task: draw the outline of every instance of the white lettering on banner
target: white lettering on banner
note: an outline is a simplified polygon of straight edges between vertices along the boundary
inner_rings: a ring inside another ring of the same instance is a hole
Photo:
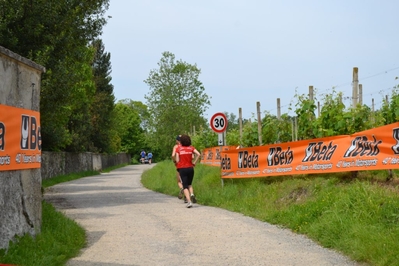
[[[323,170],[332,169],[333,166],[330,162],[330,164],[313,164],[313,169],[316,170]]]
[[[358,159],[360,160],[356,160],[356,166],[361,167],[366,166],[364,167],[371,166],[376,166],[378,162],[379,161],[375,159],[367,160],[362,160]]]
[[[11,159],[9,155],[5,155],[7,156],[0,156],[0,165],[10,165],[11,161]]]
[[[388,163],[392,165],[394,165],[399,164],[399,158],[386,158],[383,163],[385,164],[389,164]]]
[[[260,174],[260,171],[248,171],[244,172],[242,171],[238,171],[237,170],[236,175],[240,176],[245,175],[256,175]]]
[[[278,168],[277,167],[276,172],[280,173],[283,172],[288,172],[292,171],[292,167],[287,167],[289,168]]]
[[[342,167],[343,168],[360,167],[377,166],[378,162],[378,160],[376,159],[371,159],[367,160],[361,159],[357,159],[355,160],[349,161],[345,161],[343,160],[338,162],[337,165],[338,168]],[[387,164],[388,158],[383,161],[383,164]]]

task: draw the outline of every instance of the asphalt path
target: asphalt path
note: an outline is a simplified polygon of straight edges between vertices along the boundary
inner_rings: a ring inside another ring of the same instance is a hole
[[[232,212],[217,208],[200,205],[202,196],[197,195],[199,203],[189,210],[179,198],[154,192],[143,187],[141,183],[141,174],[154,165],[130,165],[111,172],[59,184],[46,189],[44,198],[67,216],[81,225],[87,231],[88,243],[79,256],[70,260],[66,265],[89,266],[154,265],[295,265],[358,265],[336,252],[321,247],[304,236],[295,234],[288,230]]]

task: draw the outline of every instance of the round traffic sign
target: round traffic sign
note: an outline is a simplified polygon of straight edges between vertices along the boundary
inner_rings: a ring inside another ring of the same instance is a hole
[[[210,121],[210,125],[213,131],[217,133],[223,133],[227,128],[227,124],[228,124],[226,116],[224,113],[217,113],[213,115]]]

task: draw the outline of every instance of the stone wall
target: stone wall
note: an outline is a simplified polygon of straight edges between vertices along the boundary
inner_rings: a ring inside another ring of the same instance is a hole
[[[64,175],[81,172],[94,170],[95,171],[100,171],[106,168],[122,164],[129,164],[131,159],[130,155],[125,153],[113,154],[99,154],[87,152],[88,153],[78,153],[56,152],[49,152],[43,151],[42,153],[41,172],[42,180],[49,179],[60,175]]]
[[[41,171],[39,167],[35,169],[4,171],[0,171],[0,249],[8,248],[10,240],[13,240],[15,236],[21,236],[28,233],[33,236],[40,232],[41,228],[42,217],[41,200],[42,202],[41,185]],[[40,95],[41,75],[45,70],[45,68],[0,46],[0,104],[20,108],[27,109],[39,112],[40,104]]]

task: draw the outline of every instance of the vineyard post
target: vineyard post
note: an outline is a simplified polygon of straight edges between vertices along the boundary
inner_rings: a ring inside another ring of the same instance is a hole
[[[359,84],[359,96],[358,94],[359,100],[359,104],[362,105],[363,105],[363,91],[362,84]]]
[[[294,120],[293,118],[291,122],[292,126],[292,141],[295,141],[294,132]]]
[[[257,111],[258,127],[258,132],[259,146],[262,146],[262,125],[260,109],[260,102],[257,102]]]
[[[393,177],[393,171],[394,170],[390,169],[388,171],[388,176],[387,181],[391,180]],[[386,104],[387,103],[388,105],[389,102],[388,101],[389,99],[387,94],[385,97]]]
[[[312,101],[314,100],[314,95],[313,86],[309,86],[309,100]]]
[[[372,98],[372,112],[376,111],[375,110],[374,98]]]
[[[281,105],[280,98],[277,98],[277,117],[279,121],[281,118]]]
[[[280,98],[277,98],[277,118],[279,122],[281,119],[281,107]],[[278,129],[278,135],[277,137],[279,143],[280,141],[280,132]]]
[[[239,144],[241,148],[242,146],[242,137],[243,131],[242,116],[242,108],[239,108],[239,137],[240,135],[239,140]]]
[[[357,104],[358,96],[358,69],[359,68],[355,67],[353,69],[353,78],[352,82],[353,86],[352,91],[352,107],[355,108]]]

